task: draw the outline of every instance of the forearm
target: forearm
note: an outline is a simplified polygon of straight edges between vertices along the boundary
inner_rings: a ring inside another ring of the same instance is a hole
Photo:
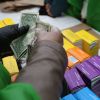
[[[65,62],[67,61],[65,52],[63,48],[58,43],[47,41],[42,41],[42,42],[36,45],[32,54],[31,59],[30,59],[27,67],[21,71],[17,80],[17,82],[23,82],[32,84],[35,89],[36,89],[40,96],[41,96],[42,100],[58,100],[58,98],[60,95],[62,91],[62,85],[63,77],[65,69],[67,63]]]

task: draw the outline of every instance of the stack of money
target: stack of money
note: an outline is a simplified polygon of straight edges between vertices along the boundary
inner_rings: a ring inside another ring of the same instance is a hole
[[[29,31],[27,32],[28,33],[12,41],[11,45],[10,45],[15,55],[16,59],[18,59],[18,60],[24,57],[25,56],[27,56],[27,50],[28,50],[27,46],[32,44],[30,43],[34,40],[35,36],[36,21],[39,19],[38,14],[23,13],[21,17],[20,26],[22,26],[29,25],[30,27]]]
[[[28,52],[29,54],[28,47],[29,46],[33,46],[34,48],[34,45],[37,39],[36,34],[36,28],[38,28],[42,29],[46,31],[50,31],[51,29],[50,25],[42,22],[39,20],[39,14],[33,13],[22,13],[21,19],[20,22],[20,26],[22,26],[29,25],[30,27],[28,32],[22,36],[12,41],[11,45],[10,45],[12,49],[17,60],[22,60],[20,59],[26,58],[27,60],[28,56]]]

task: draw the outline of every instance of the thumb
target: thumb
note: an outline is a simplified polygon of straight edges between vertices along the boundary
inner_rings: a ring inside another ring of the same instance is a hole
[[[15,31],[16,29],[16,38],[28,32],[29,29],[29,25],[24,26],[20,27],[16,26]]]
[[[29,26],[28,25],[20,27],[18,27],[18,24],[13,24],[15,25],[9,25],[5,27],[0,29],[0,35],[2,39],[6,39],[11,41],[16,38],[26,33],[27,33],[28,29],[29,31]]]

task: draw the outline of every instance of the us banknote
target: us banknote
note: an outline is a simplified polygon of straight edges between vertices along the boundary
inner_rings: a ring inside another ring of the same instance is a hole
[[[28,33],[12,41],[11,45],[10,45],[12,49],[17,60],[21,60],[19,59],[28,57],[28,45],[33,46],[34,46],[35,42],[37,39],[36,34],[36,30],[35,32],[36,28],[37,28],[41,29],[45,31],[50,32],[51,30],[51,26],[48,24],[40,21],[39,19],[39,15],[35,13],[31,14],[32,13],[23,13],[21,17],[20,24],[20,28],[22,26],[29,25],[30,27],[29,31],[27,32]]]
[[[38,21],[36,27],[43,30],[44,31],[50,32],[51,31],[51,27],[52,27],[50,24],[42,22],[43,21]]]
[[[16,59],[20,59],[21,57],[22,55],[23,57],[23,53],[24,55],[27,50],[27,45],[31,45],[31,42],[36,38],[35,35],[36,22],[39,20],[39,15],[37,14],[23,13],[21,17],[20,26],[22,26],[29,25],[30,27],[29,31],[27,32],[28,33],[12,41],[11,45],[10,45],[15,55]]]
[[[37,13],[22,13],[22,15],[20,21],[20,26],[30,25],[28,26],[32,27],[34,27],[32,26],[36,27],[36,22],[39,21],[39,14]]]

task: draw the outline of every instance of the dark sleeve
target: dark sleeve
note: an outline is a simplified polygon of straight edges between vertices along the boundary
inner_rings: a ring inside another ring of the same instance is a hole
[[[44,0],[45,4],[50,3],[48,4],[52,4],[53,0],[45,0],[45,2]]]
[[[53,17],[57,17],[62,15],[62,13],[67,12],[68,7],[67,0],[53,0],[52,4],[51,5],[51,12],[53,16]]]
[[[45,4],[49,3],[51,5],[51,9],[50,9],[53,16],[54,17],[61,16],[62,13],[66,12],[68,7],[67,0],[45,0]]]
[[[64,77],[64,73],[66,66],[67,63],[66,54],[62,46],[59,44],[55,42],[47,41],[41,41],[41,42],[37,44],[33,50],[31,55],[31,59],[30,59],[28,64],[27,67],[20,72],[19,77],[18,77],[16,82],[22,82],[32,84],[35,88],[40,96],[41,96],[42,99],[40,100],[59,100],[60,94],[61,96],[62,88],[62,82]]]

